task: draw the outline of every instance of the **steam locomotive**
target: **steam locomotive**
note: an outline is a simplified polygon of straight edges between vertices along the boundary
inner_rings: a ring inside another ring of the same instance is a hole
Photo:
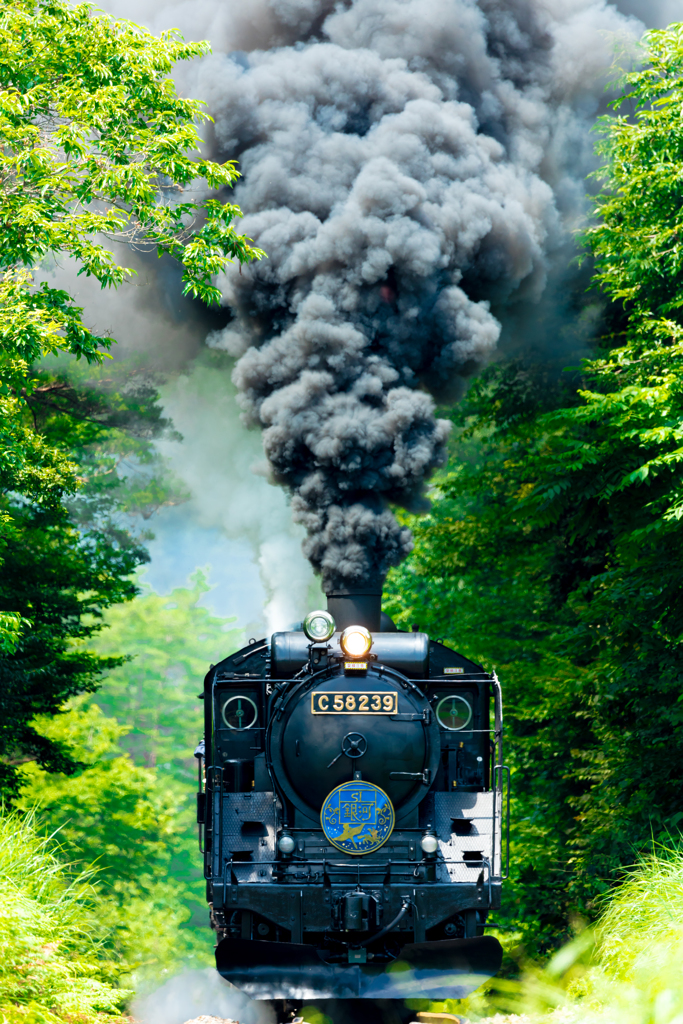
[[[461,998],[500,968],[501,949],[496,939],[484,933],[489,912],[500,905],[501,885],[508,875],[509,773],[503,762],[501,690],[496,676],[420,631],[400,632],[382,611],[380,588],[330,593],[327,611],[311,611],[300,630],[274,633],[269,640],[254,641],[210,669],[204,681],[205,737],[196,750],[199,766],[198,817],[212,927],[217,933],[216,961],[219,973],[255,1000]]]

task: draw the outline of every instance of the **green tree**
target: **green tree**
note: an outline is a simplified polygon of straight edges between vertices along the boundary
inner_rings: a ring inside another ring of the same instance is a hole
[[[178,260],[183,268],[184,292],[213,304],[221,297],[211,279],[235,257],[243,263],[263,255],[235,232],[232,222],[240,210],[216,197],[189,201],[182,195],[196,183],[214,191],[232,185],[238,174],[232,161],[221,165],[196,157],[200,142],[196,124],[209,120],[200,102],[178,97],[169,74],[175,63],[208,53],[207,43],[186,43],[175,33],[165,33],[159,38],[127,21],[114,21],[88,4],[71,5],[61,0],[7,0],[0,15],[0,126],[1,152],[0,221],[3,231],[0,297],[0,336],[6,360],[3,370],[11,385],[30,385],[28,370],[39,357],[55,350],[98,361],[109,340],[92,335],[67,294],[46,284],[33,290],[30,271],[48,256],[70,256],[79,263],[79,272],[96,278],[103,287],[120,285],[133,271],[118,265],[112,252],[97,239],[103,235],[127,239]]]
[[[45,282],[34,288],[31,270],[48,257],[71,257],[85,276],[94,276],[103,287],[118,286],[134,272],[120,265],[100,237],[115,237],[178,259],[183,268],[184,293],[215,304],[221,296],[211,279],[236,257],[242,263],[264,255],[233,229],[239,208],[211,194],[199,202],[184,195],[201,184],[210,194],[232,184],[239,175],[232,161],[221,165],[196,157],[200,142],[196,125],[209,119],[199,102],[178,97],[169,74],[174,64],[209,52],[207,43],[187,43],[171,32],[158,38],[129,22],[113,20],[86,3],[73,6],[61,0],[7,0],[0,13],[0,218],[4,238],[0,260],[0,342],[4,440],[1,470],[10,484],[36,501],[48,502],[75,482],[65,453],[46,450],[37,434],[27,429],[26,401],[34,389],[32,367],[46,354],[65,351],[96,364],[112,340],[92,334],[69,295]]]
[[[72,771],[78,767],[65,747],[38,732],[32,722],[36,714],[55,714],[69,697],[85,689],[93,690],[102,671],[117,664],[120,659],[104,659],[88,649],[87,642],[100,629],[102,612],[108,605],[132,598],[137,590],[131,575],[143,557],[139,549],[117,547],[100,533],[81,534],[65,513],[51,512],[14,500],[5,504],[12,511],[12,523],[3,540],[0,573],[0,607],[17,609],[28,624],[13,650],[0,658],[0,787],[7,799],[17,794],[21,779],[20,766],[35,759],[47,770]]]
[[[570,802],[584,790],[568,771],[574,752],[588,741],[591,729],[582,714],[581,689],[586,670],[568,652],[566,638],[577,622],[565,596],[572,579],[591,573],[594,566],[586,552],[575,551],[569,559],[564,536],[558,529],[537,530],[520,510],[520,498],[535,482],[535,454],[543,441],[535,427],[542,410],[567,401],[572,391],[556,372],[513,363],[491,367],[472,387],[453,417],[456,429],[450,458],[455,468],[441,476],[433,489],[431,513],[424,517],[405,517],[415,536],[416,547],[410,558],[391,574],[385,591],[385,606],[403,629],[414,623],[500,676],[505,706],[505,755],[513,770],[513,806],[512,881],[506,888],[504,915],[520,927],[529,950],[542,949],[567,936],[569,908],[587,913],[586,904],[595,893],[595,883],[573,869],[571,843],[576,834],[575,812]]]
[[[243,645],[244,637],[231,621],[218,618],[197,603],[209,589],[202,571],[196,572],[189,588],[176,588],[166,597],[145,589],[135,601],[110,608],[106,615],[107,628],[98,636],[94,646],[102,658],[115,651],[126,650],[129,659],[107,675],[94,698],[105,714],[128,727],[119,744],[138,766],[154,769],[160,785],[175,796],[175,837],[169,847],[170,857],[166,874],[181,886],[188,886],[186,903],[192,912],[191,925],[205,927],[207,918],[201,858],[198,852],[196,817],[197,764],[192,753],[204,730],[204,705],[198,698],[202,690],[203,679],[211,663],[216,663]]]
[[[138,764],[157,769],[162,774],[194,789],[196,785],[196,764],[192,753],[204,730],[204,703],[198,699],[209,664],[218,662],[243,645],[244,637],[232,620],[220,619],[198,603],[209,588],[202,570],[193,575],[190,587],[174,589],[169,595],[158,595],[147,586],[134,602],[113,607],[106,614],[107,628],[96,638],[95,647],[100,656],[107,657],[120,650],[127,651],[127,660],[107,675],[95,698],[105,714],[131,727],[122,741],[122,746]]]
[[[184,492],[167,473],[153,446],[153,439],[171,428],[161,415],[153,381],[121,362],[85,371],[72,361],[66,374],[58,361],[49,371],[41,369],[28,403],[35,429],[47,447],[68,453],[79,480],[79,489],[50,510],[11,493],[5,495],[4,507],[12,513],[8,533],[0,545],[6,552],[0,568],[0,607],[20,608],[26,626],[24,635],[0,656],[0,706],[3,712],[0,741],[4,764],[0,772],[0,783],[7,796],[17,792],[17,767],[36,757],[44,767],[62,771],[77,765],[59,742],[36,732],[31,720],[36,713],[56,713],[63,702],[78,691],[95,687],[102,671],[117,663],[116,657],[103,658],[87,648],[87,642],[101,627],[102,611],[112,603],[132,598],[138,589],[129,575],[148,557],[132,527],[142,511],[146,517],[161,504],[183,500]]]
[[[415,596],[404,614],[431,619],[439,585],[444,587],[453,621],[441,612],[444,631],[471,654],[500,667],[507,687],[510,754],[514,768],[516,862],[509,912],[526,920],[527,931],[544,944],[556,942],[574,914],[595,915],[597,893],[618,879],[639,848],[681,826],[680,779],[683,769],[683,564],[681,528],[683,517],[683,283],[680,242],[683,192],[683,25],[647,35],[642,68],[626,75],[622,102],[633,104],[634,117],[610,115],[602,121],[603,187],[596,203],[596,224],[585,233],[586,245],[596,261],[596,281],[613,303],[597,356],[584,362],[571,393],[525,386],[535,375],[525,367],[496,366],[474,385],[458,417],[470,462],[441,482],[432,515],[418,530],[417,554],[394,580],[396,604],[402,587]]]
[[[586,233],[586,243],[597,262],[596,279],[610,299],[623,304],[622,332],[605,340],[611,347],[603,357],[586,362],[579,402],[543,417],[537,426],[546,439],[535,465],[536,479],[520,508],[539,529],[561,530],[571,550],[582,548],[595,551],[595,571],[575,584],[569,595],[577,625],[567,639],[567,649],[587,667],[583,714],[590,716],[594,741],[577,752],[572,770],[585,792],[574,804],[578,826],[573,848],[579,865],[604,876],[614,875],[615,865],[633,860],[633,849],[683,822],[678,781],[683,770],[683,605],[681,537],[683,510],[683,285],[680,242],[683,157],[683,24],[647,35],[644,67],[625,76],[625,91],[617,106],[629,101],[635,109],[635,117],[611,116],[602,120],[603,190],[596,203],[597,224]]]
[[[189,964],[208,966],[211,961],[210,931],[186,927],[200,898],[197,872],[178,870],[180,860],[185,868],[190,847],[197,848],[186,792],[180,786],[161,781],[156,771],[134,764],[119,744],[130,728],[106,717],[87,694],[73,698],[59,716],[37,716],[36,727],[42,734],[65,745],[84,766],[75,774],[46,773],[34,763],[25,768],[24,785],[16,807],[31,814],[36,826],[59,839],[61,855],[75,870],[94,870],[90,885],[99,897],[97,915],[88,928],[106,949],[133,986],[160,979],[164,972]]]
[[[178,97],[169,74],[175,62],[208,52],[205,43],[186,43],[173,33],[157,38],[134,25],[99,14],[89,4],[72,5],[62,0],[7,0],[0,12],[0,220],[3,242],[0,258],[0,757],[0,787],[9,797],[18,790],[17,766],[32,758],[54,771],[76,769],[65,748],[34,730],[30,722],[36,713],[54,713],[71,694],[94,686],[102,669],[114,664],[89,653],[86,642],[98,629],[103,608],[135,595],[129,576],[146,556],[112,514],[112,490],[145,515],[169,497],[156,475],[138,472],[150,447],[130,441],[135,431],[117,431],[116,458],[121,456],[124,435],[139,468],[128,492],[111,464],[117,405],[130,426],[134,401],[110,388],[103,401],[92,386],[73,388],[64,376],[38,373],[35,366],[47,356],[62,353],[98,365],[113,339],[96,336],[83,321],[82,311],[63,290],[33,283],[32,272],[46,258],[68,257],[104,287],[116,286],[131,276],[101,239],[127,240],[174,258],[182,265],[185,293],[211,303],[220,297],[211,280],[232,258],[243,262],[262,257],[232,226],[240,211],[219,193],[238,177],[233,162],[220,165],[198,158],[198,124],[208,119],[199,102]],[[154,419],[154,403],[147,401],[147,422]],[[205,198],[192,197],[193,188],[203,190]]]
[[[107,905],[99,913],[99,929],[104,941],[133,971],[135,984],[183,963],[209,964],[211,951],[201,858],[197,846],[196,806],[197,764],[192,753],[203,728],[203,704],[196,698],[210,661],[216,662],[242,644],[241,633],[196,604],[208,588],[200,572],[190,588],[178,588],[166,597],[148,591],[129,603],[117,605],[106,612],[108,627],[93,642],[100,652],[127,650],[130,657],[105,679],[95,698],[85,694],[71,700],[62,715],[38,717],[33,726],[43,736],[65,747],[81,766],[74,774],[47,773],[35,763],[25,766],[19,808],[34,811],[38,823],[48,833],[56,832],[68,861],[97,867],[95,882]]]

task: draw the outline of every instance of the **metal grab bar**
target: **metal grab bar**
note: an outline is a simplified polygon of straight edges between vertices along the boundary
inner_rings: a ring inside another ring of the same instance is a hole
[[[222,810],[221,803],[223,792],[223,768],[215,765],[208,765],[205,770],[205,779],[206,807],[211,809],[211,824],[212,858],[215,865],[219,868],[223,858],[223,843]],[[217,873],[207,874],[205,860],[205,878],[217,877]],[[216,823],[221,823],[220,830],[216,831]],[[205,837],[207,831],[205,825]]]
[[[347,873],[362,871],[377,873],[385,871],[391,866],[429,867],[437,864],[458,865],[465,865],[475,868],[485,864],[490,872],[490,863],[489,858],[482,856],[481,861],[466,861],[462,859],[440,857],[433,860],[391,860],[386,862],[356,863],[337,863],[326,860],[318,860],[308,859],[301,861],[274,859],[264,859],[249,861],[236,861],[231,858],[226,858],[225,865],[234,868],[246,867],[252,869],[266,865],[279,865],[283,867],[298,867],[303,868],[309,865],[321,866]]]
[[[493,790],[495,803],[495,794],[500,792],[501,798],[501,834],[502,832],[503,808],[503,775],[506,779],[505,788],[505,874],[500,875],[501,881],[506,881],[509,877],[510,843],[510,770],[509,766],[502,764],[496,764],[494,768]],[[496,788],[496,777],[498,773],[500,779],[499,788]],[[502,833],[501,835],[501,870],[502,868]]]

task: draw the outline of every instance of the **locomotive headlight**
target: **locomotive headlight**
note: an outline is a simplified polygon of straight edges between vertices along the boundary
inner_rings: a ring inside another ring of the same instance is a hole
[[[289,833],[283,833],[280,837],[277,844],[279,850],[284,856],[288,856],[292,854],[295,848],[295,840]]]
[[[340,637],[340,644],[344,654],[351,658],[362,658],[369,652],[372,645],[372,638],[370,633],[365,627],[359,626],[349,626],[342,633]]]
[[[421,848],[424,853],[429,856],[435,854],[438,848],[438,841],[437,836],[430,832],[426,832],[421,839]]]
[[[313,642],[324,642],[330,639],[333,635],[335,631],[335,621],[331,614],[326,611],[318,610],[309,613],[305,618],[303,622],[303,630],[307,638]]]

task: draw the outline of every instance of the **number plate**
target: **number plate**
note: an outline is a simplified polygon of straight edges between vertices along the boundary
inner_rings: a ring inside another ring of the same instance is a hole
[[[398,694],[390,692],[330,691],[326,692],[312,692],[311,697],[311,714],[369,714],[388,715],[397,713]]]

